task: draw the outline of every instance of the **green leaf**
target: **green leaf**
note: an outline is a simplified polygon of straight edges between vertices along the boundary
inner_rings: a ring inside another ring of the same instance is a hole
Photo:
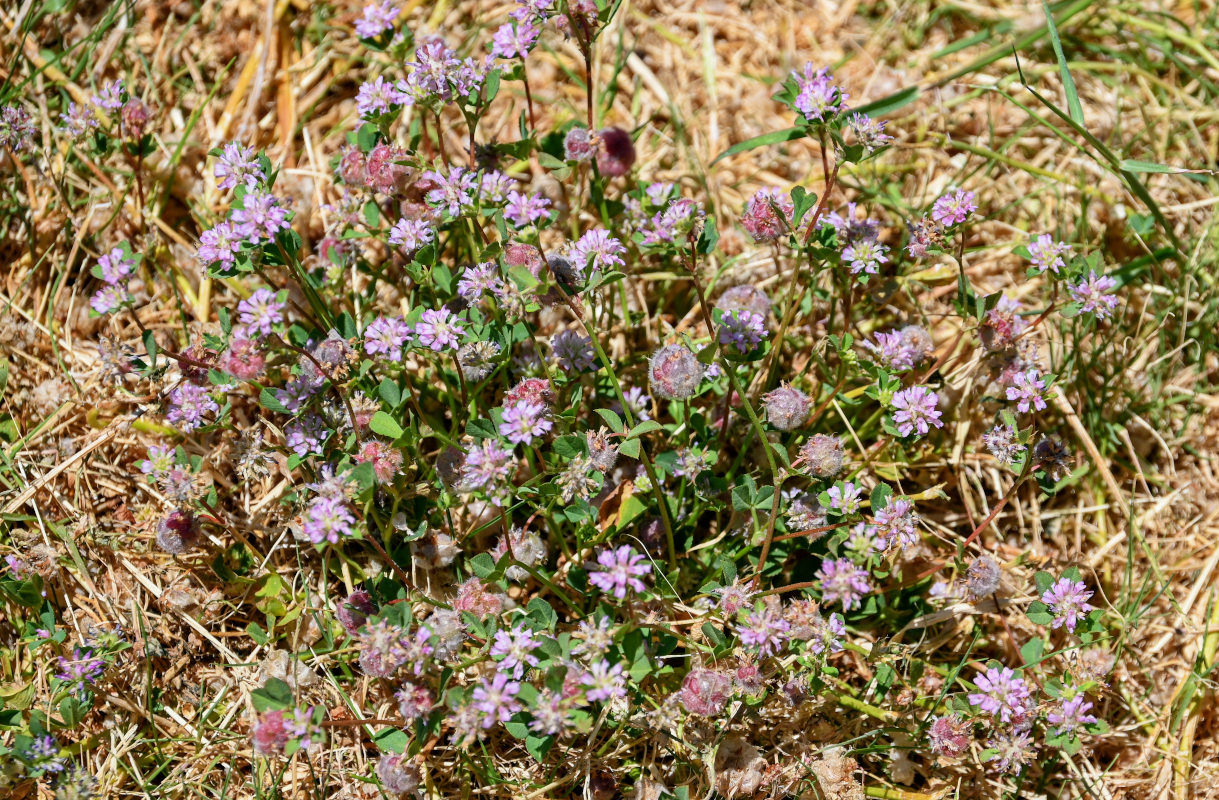
[[[259,402],[261,406],[273,412],[284,414],[290,413],[286,407],[282,404],[276,396],[273,390],[269,388],[263,388],[260,393],[259,398]]]
[[[159,349],[152,330],[145,330],[142,335],[142,339],[150,359],[150,366],[156,368],[157,357]]]
[[[1044,571],[1040,571],[1035,574],[1034,579],[1038,594],[1043,594],[1050,589],[1054,582],[1054,578],[1051,573]]]
[[[496,563],[493,557],[488,553],[484,553],[479,554],[469,561],[469,565],[471,570],[481,579],[485,581],[492,577],[496,572]]]
[[[751,138],[732,146],[723,152],[713,160],[712,165],[725,158],[761,147],[800,139],[809,136],[808,129],[801,127],[794,127],[787,129],[774,131]]]
[[[378,392],[382,400],[392,408],[397,408],[401,402],[401,392],[397,384],[388,378],[384,378],[378,386]]]
[[[851,109],[855,113],[861,113],[873,117],[883,116],[903,107],[917,99],[920,94],[919,86],[912,86],[858,107]]]
[[[373,740],[381,751],[400,754],[404,752],[409,743],[409,738],[405,732],[398,728],[384,728],[375,734]]]
[[[1056,24],[1046,2],[1042,0],[1043,9],[1046,17],[1047,27],[1051,41],[1058,63],[1060,76],[1068,104],[1068,111],[1072,120],[1081,126],[1085,125],[1082,107],[1074,80],[1070,73]]]
[[[608,409],[596,409],[596,413],[602,418],[610,429],[615,432],[621,433],[626,430],[624,423],[617,413]]]
[[[542,625],[546,630],[553,630],[557,622],[557,614],[551,605],[546,601],[539,597],[533,597],[528,604],[528,617]]]
[[[661,424],[653,420],[645,420],[637,425],[628,432],[627,439],[634,439],[642,436],[650,432],[658,430],[662,430]]]
[[[254,690],[250,695],[256,710],[260,712],[271,710],[286,710],[294,705],[294,697],[290,686],[285,682],[277,678],[270,678],[262,688]]]
[[[722,631],[709,621],[702,625],[701,629],[708,640],[712,642],[717,650],[728,647],[729,643],[728,639]]]
[[[529,734],[525,737],[526,749],[538,762],[543,761],[554,743],[554,737],[550,736],[540,737],[533,734]]]
[[[640,442],[637,438],[623,442],[619,447],[619,454],[626,457],[633,458],[638,458],[640,453]]]
[[[1040,601],[1032,601],[1026,611],[1026,615],[1034,624],[1045,625],[1050,625],[1055,617],[1051,614],[1048,606]]]
[[[400,425],[388,414],[383,411],[377,411],[370,420],[369,427],[373,432],[394,440],[400,437],[404,432]]]
[[[1038,664],[1043,658],[1045,644],[1044,640],[1039,637],[1034,637],[1027,642],[1019,649],[1024,662],[1023,666],[1027,668]]]
[[[879,483],[872,492],[870,498],[870,506],[873,513],[887,506],[893,493],[891,487],[883,483]]]

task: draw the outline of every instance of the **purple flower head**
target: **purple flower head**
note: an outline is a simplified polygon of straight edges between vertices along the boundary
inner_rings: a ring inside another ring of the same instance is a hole
[[[1013,716],[1022,720],[1028,712],[1028,704],[1031,699],[1031,690],[1023,679],[1018,677],[1012,669],[1005,667],[1001,668],[989,667],[986,672],[977,676],[974,682],[980,691],[967,695],[970,704],[993,716],[998,716],[1003,723],[1012,722]]]
[[[1047,715],[1047,720],[1050,724],[1055,726],[1054,735],[1059,736],[1067,733],[1071,733],[1086,725],[1094,724],[1098,721],[1096,717],[1086,712],[1093,707],[1092,703],[1086,701],[1084,695],[1077,695],[1067,700],[1061,700],[1057,706],[1051,709]]]
[[[761,608],[749,614],[745,623],[737,626],[737,633],[743,645],[758,648],[758,657],[765,657],[779,652],[784,646],[790,626],[789,622],[783,618],[777,606],[763,604]]]
[[[428,203],[436,208],[442,208],[452,217],[456,218],[466,211],[473,210],[479,186],[479,182],[476,174],[461,167],[453,167],[446,173],[427,171],[422,177],[436,186],[424,195]]]
[[[1047,407],[1043,394],[1046,388],[1046,382],[1035,369],[1031,369],[1014,373],[1011,377],[1011,386],[1007,387],[1006,392],[1008,401],[1017,401],[1017,410],[1024,414],[1031,410],[1040,411]]]
[[[499,27],[493,36],[492,49],[492,55],[502,59],[525,58],[536,42],[541,31],[532,19],[527,18],[514,23],[505,23]]]
[[[311,501],[303,517],[303,532],[314,545],[326,542],[337,544],[340,538],[347,538],[356,534],[352,527],[356,521],[342,498],[330,496],[320,496]]]
[[[402,361],[402,349],[412,336],[410,326],[400,317],[377,317],[366,327],[364,336],[365,340],[364,350],[370,355],[383,355],[388,361],[397,363]]]
[[[550,200],[539,193],[528,195],[513,190],[507,193],[507,203],[504,213],[505,217],[517,227],[522,227],[551,218],[551,212],[547,210],[551,204]]]
[[[853,514],[859,510],[862,487],[850,481],[835,485],[826,490],[829,500],[828,504],[821,502],[824,508],[844,516]]]
[[[361,83],[356,100],[357,109],[361,119],[367,119],[376,115],[387,113],[395,106],[409,103],[411,99],[409,94],[402,92],[396,85],[385,80],[382,76],[378,75],[372,81]]]
[[[520,679],[527,669],[537,665],[540,660],[532,653],[540,644],[529,629],[519,628],[510,631],[500,630],[496,631],[490,654],[493,658],[500,657],[500,667],[512,670],[512,678]]]
[[[870,153],[892,141],[893,137],[884,133],[887,121],[878,121],[865,114],[859,113],[853,113],[848,121],[848,128],[854,136],[858,144],[863,146]]]
[[[63,131],[71,138],[80,138],[99,127],[99,123],[91,109],[73,102],[69,102],[67,109],[59,115]]]
[[[521,703],[516,699],[521,687],[520,683],[510,679],[505,672],[496,672],[490,679],[475,687],[472,693],[472,707],[485,715],[481,724],[483,728],[490,728],[497,722],[503,723],[509,721],[512,715],[522,708]]]
[[[860,606],[863,595],[873,590],[867,571],[857,566],[847,558],[824,561],[817,573],[824,603],[841,602],[845,611],[849,611]]]
[[[325,441],[330,433],[321,417],[315,414],[309,414],[285,426],[285,440],[287,447],[298,456],[302,458],[313,453],[321,453]]]
[[[390,230],[388,240],[390,244],[399,247],[405,254],[412,254],[434,241],[435,233],[432,227],[426,220],[402,218]]]
[[[548,411],[545,405],[526,400],[522,400],[505,407],[502,416],[502,421],[498,427],[499,433],[512,443],[529,445],[534,439],[539,438],[552,428],[553,424],[548,418]]]
[[[838,242],[843,247],[861,242],[876,241],[879,235],[880,221],[865,217],[863,220],[858,217],[857,204],[849,201],[846,208],[846,213],[830,212],[821,218],[818,227],[829,227],[834,229]]]
[[[898,546],[904,549],[917,545],[919,541],[918,523],[919,519],[913,503],[904,497],[891,500],[884,508],[876,511],[874,518],[878,534],[885,543],[886,547]]]
[[[644,556],[638,553],[630,545],[622,545],[615,549],[607,547],[598,553],[596,565],[590,568],[589,581],[604,592],[611,594],[618,599],[624,599],[629,592],[644,592],[647,587],[640,577],[652,573],[652,568]]]
[[[846,628],[843,616],[835,612],[830,614],[828,618],[821,618],[819,614],[814,619],[812,627],[812,636],[808,641],[808,649],[816,655],[824,652],[835,653],[841,652],[843,648],[841,639],[846,636]]]
[[[155,479],[167,474],[174,467],[176,455],[173,448],[162,446],[153,445],[148,448],[148,459],[143,461],[139,462],[141,472]]]
[[[795,107],[809,121],[826,122],[844,109],[848,95],[839,87],[832,82],[829,68],[815,69],[811,63],[806,63],[802,72],[793,72],[792,76],[797,84],[798,94],[794,102]]]
[[[876,241],[863,240],[846,246],[843,250],[841,255],[842,261],[848,265],[853,275],[867,274],[872,275],[878,274],[880,265],[888,261],[887,255],[888,247]]]
[[[1016,773],[1032,759],[1035,754],[1035,747],[1029,730],[1016,729],[997,734],[986,741],[987,749],[995,751],[986,762],[992,764],[1002,773]]]
[[[262,336],[270,336],[274,331],[274,326],[283,322],[283,312],[287,302],[279,299],[276,293],[266,288],[260,288],[251,293],[250,297],[241,301],[237,308],[239,322],[246,327],[249,334],[258,334]]]
[[[964,222],[978,207],[975,201],[976,193],[958,190],[950,194],[946,194],[938,198],[933,205],[931,218],[942,225],[952,225]]]
[[[602,659],[592,663],[588,671],[584,673],[581,679],[581,685],[585,690],[585,697],[590,702],[597,702],[606,701],[626,696],[625,680],[622,663],[611,666],[607,660]]]
[[[916,354],[908,345],[908,343],[898,330],[879,332],[874,335],[875,342],[865,342],[864,347],[872,352],[882,366],[893,372],[902,372],[913,368],[916,360]]]
[[[366,39],[374,39],[393,27],[393,22],[399,13],[399,9],[394,6],[393,0],[383,0],[383,2],[370,4],[364,7],[361,16],[354,25],[355,31],[359,37]]]
[[[984,445],[1000,464],[1011,466],[1027,448],[1016,440],[1016,430],[1011,426],[1003,424],[994,427],[982,436]]]
[[[740,354],[749,353],[765,338],[769,335],[765,320],[761,315],[742,309],[734,309],[721,315],[721,326],[719,332],[719,342],[723,345],[733,345]]]
[[[1050,234],[1042,234],[1034,241],[1028,245],[1030,260],[1034,267],[1042,271],[1048,271],[1057,274],[1066,266],[1063,256],[1070,256],[1073,248],[1068,244],[1055,241]]]
[[[1064,577],[1055,582],[1051,587],[1042,594],[1041,601],[1047,605],[1054,617],[1050,627],[1055,628],[1065,627],[1068,631],[1073,633],[1079,620],[1096,607],[1086,602],[1094,595],[1084,583]]]
[[[471,305],[476,304],[485,294],[489,293],[498,295],[504,289],[504,283],[500,276],[498,265],[492,261],[467,267],[457,285],[458,294]]]
[[[420,346],[425,347],[437,352],[447,349],[456,349],[460,344],[460,338],[466,332],[460,321],[446,306],[439,309],[430,309],[423,312],[420,322],[415,325],[414,332]]]
[[[207,424],[207,417],[219,412],[219,407],[205,388],[189,382],[183,382],[170,392],[169,399],[170,406],[166,416],[171,423],[177,425],[182,432],[189,433]]]
[[[279,205],[279,199],[269,192],[253,191],[242,197],[243,208],[233,210],[231,216],[235,231],[245,239],[255,244],[264,239],[273,240],[277,233],[289,227],[287,220],[288,211]]]
[[[591,368],[595,361],[595,355],[590,338],[572,330],[565,330],[552,337],[551,346],[555,356],[560,366],[565,372],[574,373],[582,372]]]
[[[586,269],[599,270],[608,270],[612,268],[626,266],[622,257],[626,252],[625,246],[605,229],[595,228],[587,231],[571,246],[568,255],[582,275]]]
[[[200,243],[196,256],[203,264],[219,263],[224,270],[231,269],[235,263],[235,257],[245,237],[238,232],[230,222],[224,221],[200,234]]]
[[[123,103],[122,97],[123,91],[123,84],[121,80],[115,80],[108,83],[104,84],[97,94],[92,95],[91,100],[93,104],[107,110],[116,110],[122,107]]]
[[[301,750],[307,751],[325,741],[322,727],[313,721],[315,707],[306,708],[297,708],[293,709],[291,716],[284,716],[284,729],[290,742],[294,741]]]
[[[91,297],[90,304],[94,311],[102,315],[112,313],[133,302],[134,299],[124,286],[108,285],[102,288]]]
[[[894,394],[891,404],[894,409],[893,420],[901,436],[908,436],[915,432],[919,435],[926,435],[932,426],[939,428],[944,426],[940,419],[942,412],[938,410],[938,396],[927,387],[919,385],[902,390]]]
[[[106,663],[103,657],[95,655],[92,649],[87,646],[74,646],[71,658],[62,656],[58,658],[58,672],[54,675],[58,679],[73,686],[78,690],[82,690],[97,682],[106,668]]]
[[[1081,311],[1085,313],[1094,313],[1098,319],[1105,319],[1111,316],[1119,303],[1118,297],[1112,293],[1117,286],[1117,280],[1111,276],[1098,275],[1094,272],[1089,272],[1088,276],[1077,283],[1067,285],[1073,300],[1081,305]]]
[[[237,142],[229,142],[224,147],[214,168],[214,173],[218,181],[218,186],[223,189],[233,189],[240,185],[252,190],[266,177],[253,151]]]
[[[102,279],[106,284],[115,285],[123,283],[135,271],[135,260],[127,255],[121,248],[114,248],[108,253],[98,257],[98,266],[100,270]]]
[[[511,472],[514,457],[512,451],[502,446],[497,440],[485,439],[472,447],[467,455],[461,474],[459,488],[464,491],[487,490],[493,498],[498,497]]]

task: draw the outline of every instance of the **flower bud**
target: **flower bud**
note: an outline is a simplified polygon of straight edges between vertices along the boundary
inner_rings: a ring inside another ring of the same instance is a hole
[[[617,127],[602,128],[598,133],[599,145],[597,156],[597,166],[601,173],[606,176],[615,177],[624,175],[629,172],[636,160],[636,153],[634,144],[629,133]]]

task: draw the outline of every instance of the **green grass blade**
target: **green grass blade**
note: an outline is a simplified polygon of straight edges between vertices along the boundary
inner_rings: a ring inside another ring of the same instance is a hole
[[[1044,0],[1042,0],[1046,21],[1047,28],[1058,63],[1059,71],[1067,101],[1068,109],[1071,119],[1081,126],[1085,125],[1083,111],[1074,80],[1069,70],[1058,30],[1048,6]]]

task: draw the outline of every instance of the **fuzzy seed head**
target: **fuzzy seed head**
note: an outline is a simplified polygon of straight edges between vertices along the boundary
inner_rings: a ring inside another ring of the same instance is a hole
[[[663,346],[651,357],[649,368],[649,384],[653,394],[664,399],[679,400],[688,398],[695,393],[704,375],[704,368],[692,351],[683,345],[675,343]]]
[[[831,478],[836,475],[842,470],[844,463],[844,453],[841,440],[837,437],[823,434],[816,434],[807,441],[800,449],[800,456],[806,464],[809,473],[816,477],[826,479]]]
[[[783,431],[791,431],[801,426],[807,421],[811,408],[811,400],[803,392],[788,385],[783,385],[764,396],[767,418],[774,427]]]

